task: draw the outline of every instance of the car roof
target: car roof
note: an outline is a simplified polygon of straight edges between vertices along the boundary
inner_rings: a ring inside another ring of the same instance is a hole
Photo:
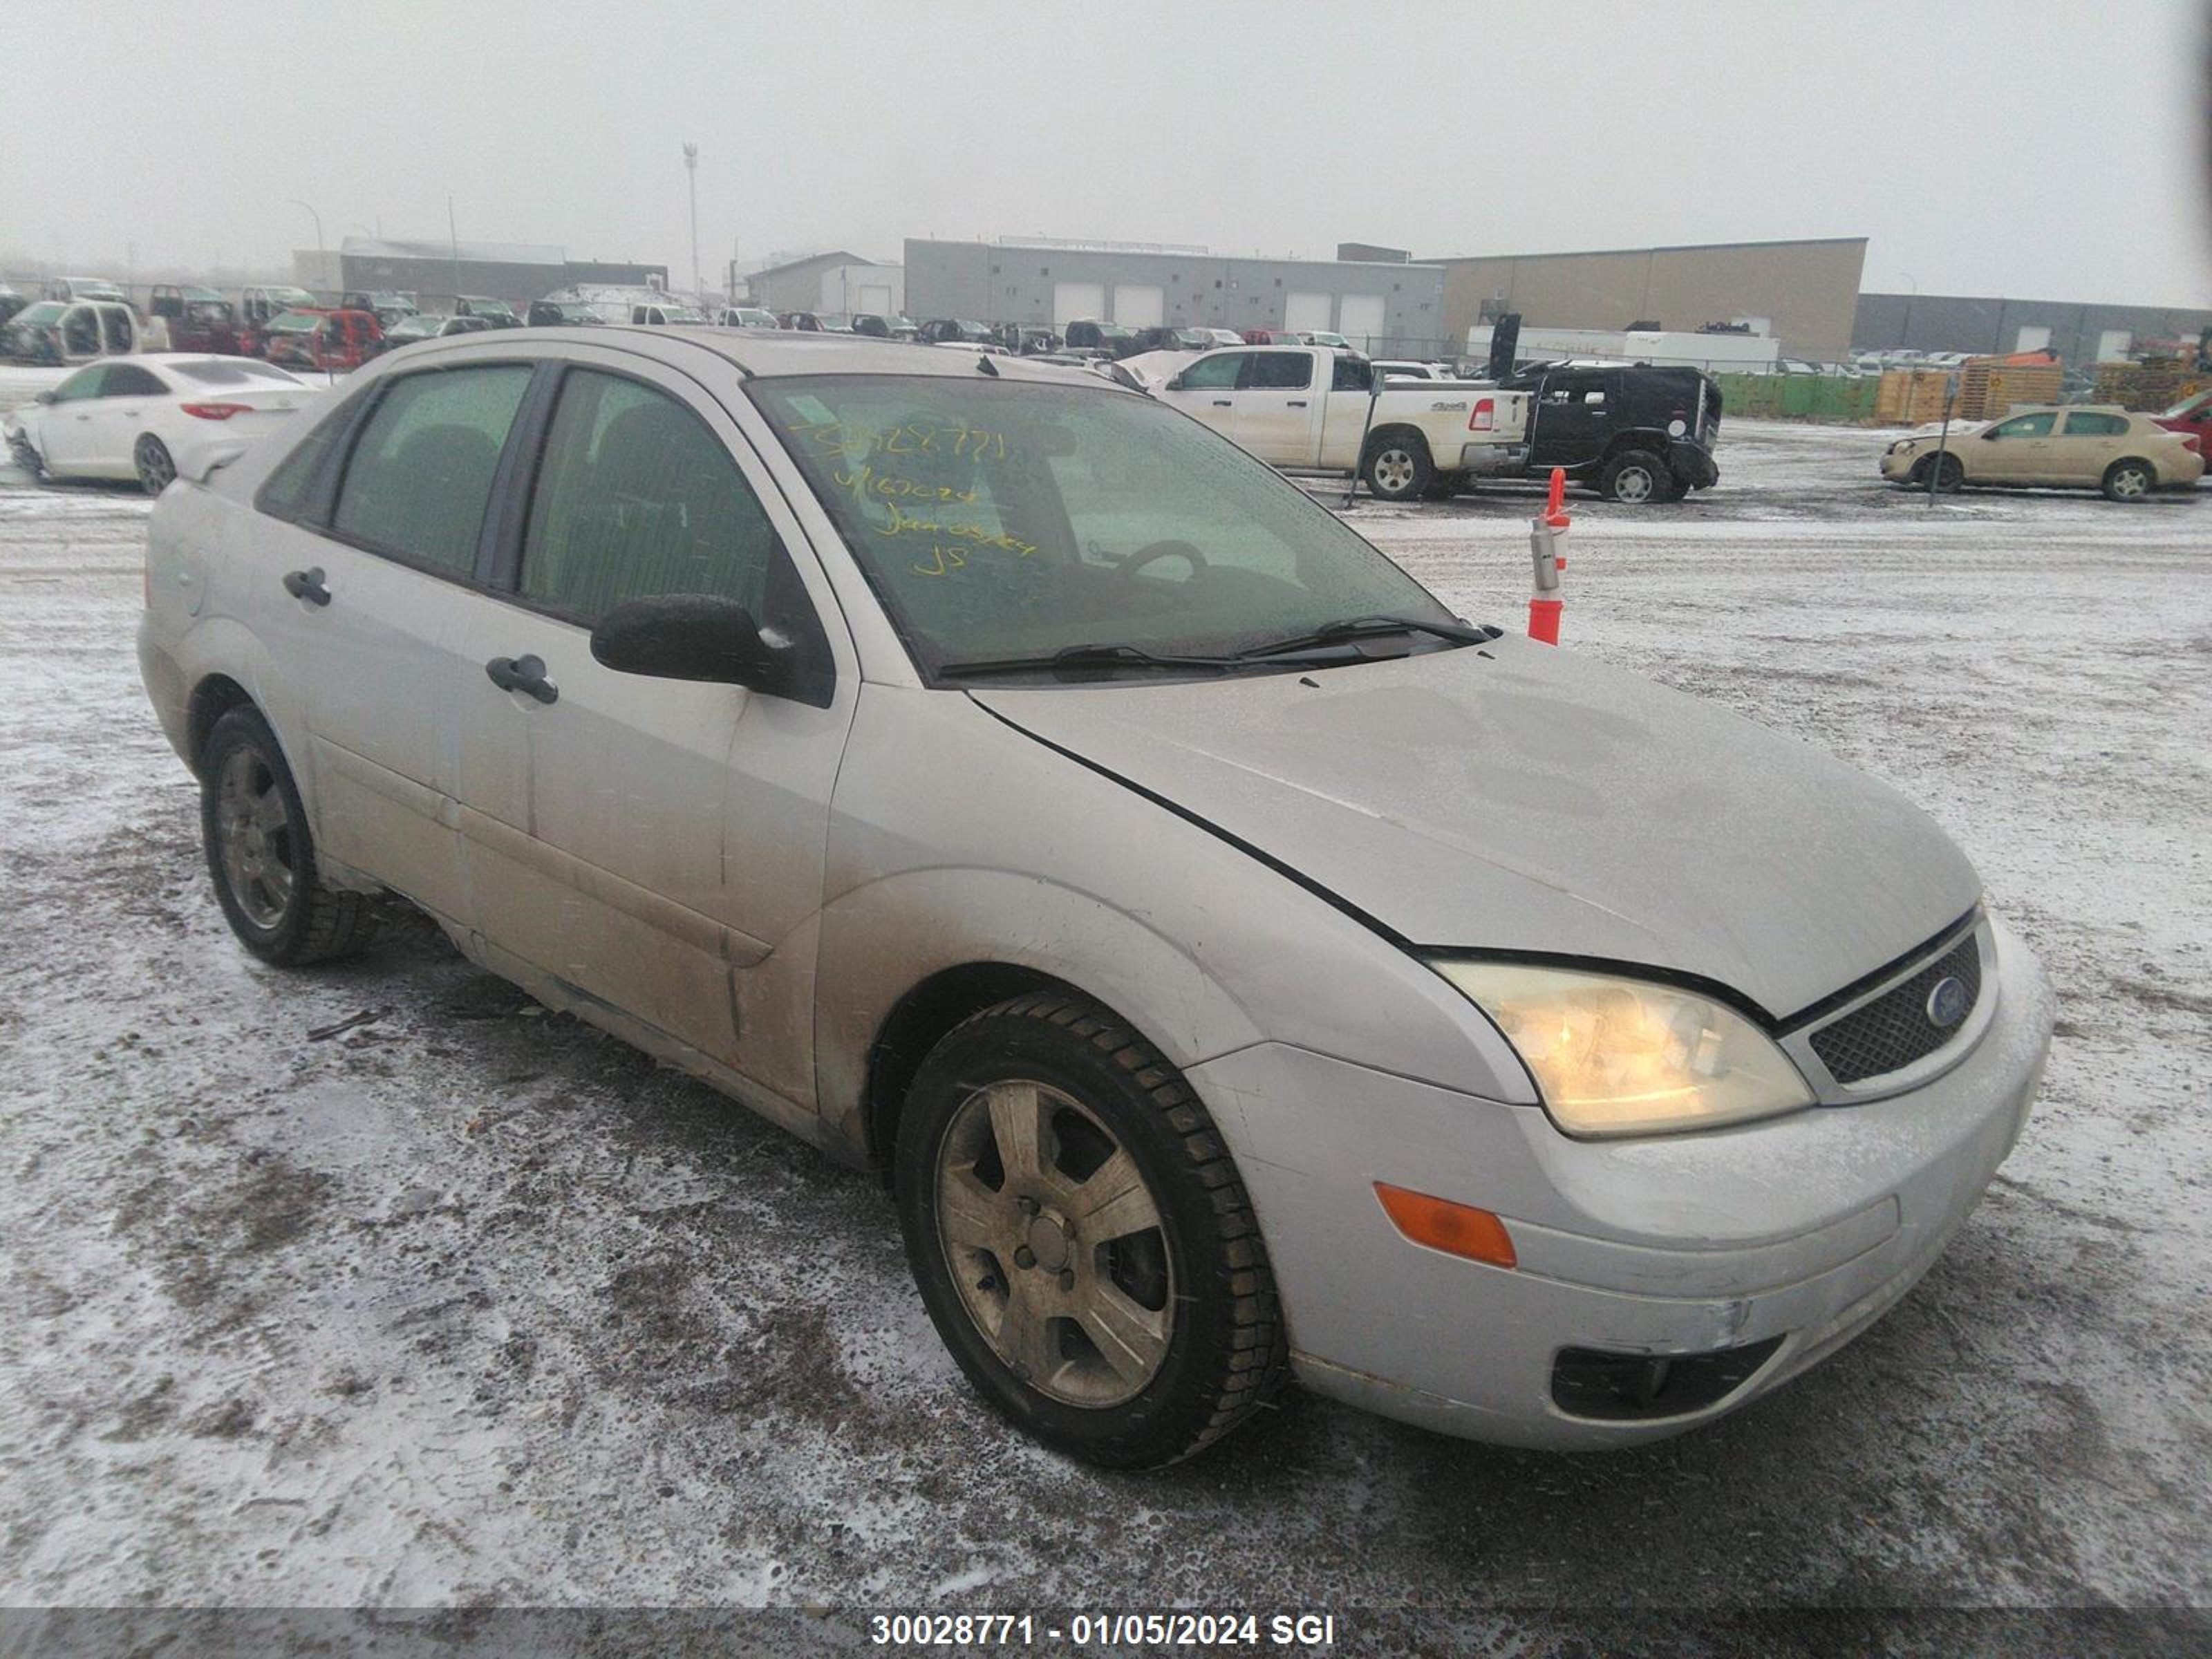
[[[863,335],[692,325],[658,326],[611,325],[584,329],[553,327],[529,330],[529,339],[518,343],[509,330],[494,349],[506,350],[566,343],[603,349],[619,344],[648,356],[661,356],[678,345],[702,349],[728,362],[749,377],[766,379],[829,374],[904,375],[953,378],[981,372],[957,349]],[[1096,386],[1110,383],[1091,373],[1003,356],[988,359],[1000,377]],[[487,343],[479,334],[410,347],[414,362],[427,361],[430,354],[484,349]]]

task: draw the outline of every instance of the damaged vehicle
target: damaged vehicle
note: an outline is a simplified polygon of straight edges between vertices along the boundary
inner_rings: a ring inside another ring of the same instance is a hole
[[[166,491],[152,514],[138,661],[162,730],[197,776],[213,895],[245,949],[285,967],[343,956],[404,899],[492,973],[700,1078],[838,1158],[885,1173],[922,1304],[981,1396],[1047,1445],[1108,1467],[1170,1463],[1236,1430],[1291,1376],[1319,1392],[1453,1434],[1549,1449],[1626,1446],[1710,1422],[1828,1357],[1905,1295],[1963,1224],[2024,1124],[2049,1041],[2051,994],[1961,851],[1897,793],[1808,746],[1601,662],[1463,619],[1277,472],[1178,410],[1088,374],[1018,359],[722,330],[629,328],[432,341],[379,361],[270,442]]]
[[[302,309],[284,313],[267,323],[262,355],[271,363],[331,374],[350,373],[380,353],[385,348],[385,335],[374,313],[364,310]]]
[[[118,302],[44,301],[21,309],[0,331],[0,354],[15,362],[49,366],[64,366],[136,352],[139,343],[137,320],[129,306]]]
[[[156,285],[152,290],[149,306],[149,316],[161,320],[167,332],[167,350],[183,353],[234,355],[240,351],[240,339],[235,307],[215,289],[188,285]]]
[[[241,455],[258,438],[282,427],[291,412],[310,400],[312,389],[282,369],[253,359],[150,353],[90,364],[8,416],[3,434],[13,459],[35,478],[137,479],[147,494],[159,495],[185,466],[202,477]]]

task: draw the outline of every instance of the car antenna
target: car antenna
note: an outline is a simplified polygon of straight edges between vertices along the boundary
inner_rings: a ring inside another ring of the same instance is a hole
[[[980,371],[994,378],[999,377],[999,372],[993,364],[988,355],[979,355],[977,367]]]

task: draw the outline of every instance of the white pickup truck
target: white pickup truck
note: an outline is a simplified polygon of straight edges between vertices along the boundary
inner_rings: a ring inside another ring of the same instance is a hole
[[[1519,474],[1528,459],[1529,402],[1527,392],[1501,390],[1487,383],[1395,381],[1372,394],[1373,367],[1358,354],[1328,347],[1245,347],[1221,349],[1181,360],[1166,379],[1148,383],[1152,395],[1215,428],[1248,452],[1287,471],[1358,471],[1376,497],[1397,501],[1447,490],[1462,477]],[[1124,367],[1142,372],[1142,359],[1131,359]]]

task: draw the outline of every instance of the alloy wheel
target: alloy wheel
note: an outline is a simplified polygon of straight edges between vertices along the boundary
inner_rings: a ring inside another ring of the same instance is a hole
[[[216,828],[223,878],[240,909],[257,927],[273,930],[281,925],[291,902],[295,880],[292,827],[282,790],[267,761],[250,748],[234,749],[225,761],[217,787]]]
[[[1060,1089],[1034,1081],[1008,1079],[977,1089],[956,1111],[939,1144],[935,1179],[940,1245],[967,1314],[1001,1364],[1030,1388],[1066,1405],[1109,1408],[1133,1399],[1156,1378],[1168,1354],[1175,1323],[1175,1271],[1158,1204],[1133,1158],[1095,1114]]]

